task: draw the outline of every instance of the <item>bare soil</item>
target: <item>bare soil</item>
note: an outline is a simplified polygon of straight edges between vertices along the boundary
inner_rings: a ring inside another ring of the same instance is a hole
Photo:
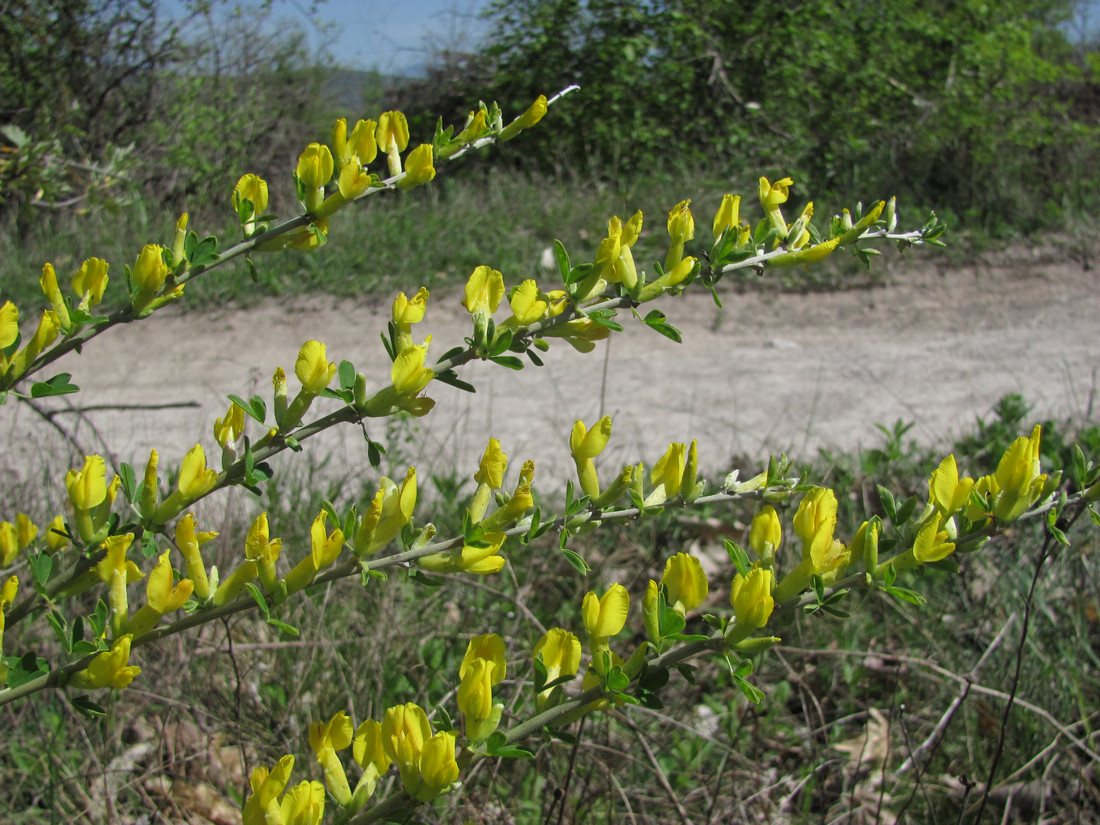
[[[703,469],[724,472],[735,455],[765,463],[768,454],[783,451],[808,460],[822,447],[849,451],[882,443],[874,423],[915,422],[910,434],[923,444],[947,446],[1008,392],[1022,393],[1037,417],[1072,417],[1091,413],[1100,359],[1100,295],[1096,272],[1043,251],[1015,250],[963,268],[941,268],[916,258],[884,262],[882,282],[865,288],[801,293],[766,287],[724,292],[722,309],[702,290],[659,304],[685,337],[678,345],[624,315],[625,332],[585,356],[554,339],[543,368],[529,367],[518,373],[480,362],[465,369],[462,376],[479,388],[473,396],[439,384],[429,388],[438,405],[431,414],[389,434],[394,463],[414,463],[420,473],[473,472],[489,435],[497,437],[514,462],[533,457],[543,487],[557,487],[571,468],[566,440],[574,420],[613,416],[613,440],[601,461],[605,474],[639,458],[652,465],[670,442],[698,438]],[[388,304],[369,306],[325,298],[198,313],[168,312],[104,335],[61,364],[83,393],[40,404],[54,410],[74,402],[87,412],[57,414],[54,429],[24,404],[9,403],[0,416],[0,439],[10,446],[5,464],[33,485],[80,463],[79,451],[101,451],[141,469],[154,446],[170,466],[198,441],[215,457],[211,424],[227,410],[226,394],[270,396],[271,371],[281,364],[290,375],[300,343],[313,337],[326,342],[331,360],[349,359],[377,386],[388,379],[389,363],[378,337],[388,318]],[[356,427],[319,437],[307,452],[327,459],[325,475],[357,477],[368,472],[366,445]],[[433,335],[432,352],[440,354],[469,335],[469,319],[455,296],[435,297],[416,333]],[[371,437],[386,440],[386,424],[374,422]]]

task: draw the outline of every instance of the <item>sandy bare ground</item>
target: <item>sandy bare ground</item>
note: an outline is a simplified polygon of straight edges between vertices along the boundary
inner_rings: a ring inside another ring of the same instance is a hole
[[[1096,273],[1054,255],[1018,251],[1002,260],[943,270],[920,260],[886,262],[881,286],[824,293],[726,292],[721,310],[703,290],[659,304],[685,335],[678,345],[624,316],[625,332],[586,356],[555,340],[543,367],[514,372],[483,363],[466,368],[463,376],[479,387],[475,396],[442,385],[430,387],[438,407],[406,434],[399,456],[425,472],[473,472],[489,434],[498,437],[513,461],[534,458],[543,487],[557,487],[571,467],[566,440],[573,421],[612,414],[613,440],[601,463],[607,476],[630,461],[655,462],[669,442],[698,438],[703,468],[716,472],[727,469],[733,454],[760,459],[780,450],[809,459],[820,446],[848,450],[882,443],[874,423],[916,422],[911,434],[923,443],[947,445],[1008,392],[1022,392],[1037,416],[1076,416],[1091,409],[1100,363],[1100,295]],[[310,337],[325,341],[331,360],[349,359],[376,385],[387,379],[389,364],[378,337],[390,309],[317,298],[304,306],[271,301],[253,309],[184,314],[170,313],[104,335],[60,365],[84,391],[66,400],[91,409],[84,418],[68,413],[57,419],[86,450],[104,451],[141,469],[153,446],[170,465],[198,441],[214,456],[212,422],[226,411],[226,393],[270,395],[270,373],[280,364],[291,373],[298,346]],[[81,462],[70,444],[23,404],[10,403],[0,411],[0,437],[8,446],[8,469],[35,484]],[[325,473],[360,477],[369,470],[364,442],[353,426],[317,439],[311,452],[330,456]],[[457,298],[433,298],[418,334],[432,333],[435,355],[461,343],[470,323]],[[98,405],[198,404],[159,410],[94,410]],[[386,425],[374,423],[371,436],[383,440]]]

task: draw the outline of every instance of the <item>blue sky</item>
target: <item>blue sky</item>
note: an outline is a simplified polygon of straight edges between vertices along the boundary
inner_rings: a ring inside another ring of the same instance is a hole
[[[272,20],[296,23],[306,30],[314,44],[326,41],[337,62],[348,67],[398,73],[413,70],[424,64],[433,47],[469,47],[476,43],[485,26],[477,20],[477,13],[487,5],[488,0],[315,0],[272,0]],[[214,0],[215,8],[226,10],[238,7],[245,15],[266,5],[260,0]],[[176,15],[188,4],[188,0],[165,0],[166,11]],[[324,30],[313,24],[318,21],[325,25]]]

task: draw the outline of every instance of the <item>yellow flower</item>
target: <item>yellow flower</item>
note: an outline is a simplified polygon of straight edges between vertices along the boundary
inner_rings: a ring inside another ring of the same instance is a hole
[[[279,807],[279,814],[283,825],[320,825],[323,817],[325,804],[325,788],[321,783],[313,781],[303,781],[286,793]]]
[[[109,280],[107,272],[110,265],[104,260],[96,257],[84,260],[80,268],[71,280],[71,286],[74,292],[81,297],[79,307],[85,310],[100,303]]]
[[[491,489],[499,489],[503,484],[503,479],[507,466],[507,455],[503,453],[499,440],[495,438],[490,438],[480,463],[479,468],[473,479],[480,484],[485,484]]]
[[[478,545],[464,545],[457,553],[453,551],[429,554],[418,559],[418,564],[425,569],[439,573],[452,573],[465,572],[477,575],[489,575],[497,572],[505,566],[507,560],[498,554],[506,537],[504,532],[489,532],[484,535]]]
[[[266,513],[261,513],[253,522],[249,529],[245,541],[245,558],[257,562],[258,574],[265,588],[270,592],[274,592],[277,585],[277,577],[275,564],[281,554],[282,546],[282,540],[278,538],[270,539],[268,521]]]
[[[548,309],[548,302],[533,279],[526,279],[511,293],[510,302],[515,324],[522,326],[527,326],[543,319]]]
[[[502,704],[494,704],[491,689],[506,676],[506,651],[503,639],[495,634],[482,634],[470,640],[459,671],[461,682],[457,696],[457,704],[464,715],[467,736],[471,742],[484,741],[497,729],[503,708]]]
[[[143,574],[134,562],[125,557],[134,537],[132,532],[120,535],[110,536],[101,544],[105,554],[95,567],[96,574],[100,580],[109,585],[110,628],[114,636],[120,636],[128,618],[128,597],[126,588],[128,584],[141,579]]]
[[[210,588],[205,564],[200,551],[201,545],[215,537],[218,533],[197,533],[194,513],[189,513],[177,523],[175,533],[176,543],[185,559],[186,569],[188,578],[193,581],[193,592],[197,599],[204,601],[210,597]]]
[[[126,688],[141,671],[141,667],[128,665],[133,635],[127,634],[115,640],[110,649],[97,655],[86,668],[73,674],[68,681],[69,686],[84,689],[95,689],[109,687],[120,689]]]
[[[666,589],[669,604],[682,616],[699,606],[706,598],[708,591],[708,581],[698,558],[685,553],[678,553],[668,559],[660,582]]]
[[[413,298],[409,299],[404,292],[399,292],[392,305],[392,319],[399,328],[405,329],[416,323],[422,321],[426,313],[426,303],[430,295],[429,290],[425,287],[421,287]]]
[[[1030,436],[1017,438],[1004,453],[994,474],[999,491],[994,497],[992,507],[993,515],[1002,522],[1013,522],[1036,501],[1041,493],[1047,477],[1040,473],[1040,462],[1039,455],[1041,428],[1036,424]]]
[[[331,381],[336,372],[336,363],[327,361],[325,344],[315,340],[311,340],[304,343],[300,350],[295,363],[295,373],[302,385],[302,391],[309,395],[316,396],[322,393]]]
[[[5,349],[13,344],[16,340],[18,336],[18,326],[19,312],[17,306],[10,301],[5,301],[0,308],[0,349]]]
[[[670,212],[667,221],[667,229],[671,239],[670,247],[665,260],[665,270],[671,270],[683,259],[684,244],[694,238],[695,225],[693,216],[690,209],[690,200],[680,201]]]
[[[170,551],[166,551],[160,555],[158,562],[148,576],[146,586],[146,605],[142,606],[127,623],[126,631],[136,637],[143,636],[154,628],[164,614],[173,612],[183,607],[193,592],[193,583],[188,579],[182,579],[175,584],[172,566],[169,560]]]
[[[621,584],[613,583],[602,597],[597,597],[594,591],[589,591],[585,596],[582,603],[582,615],[584,624],[590,639],[598,644],[605,642],[610,637],[618,634],[624,628],[629,608],[629,594]]]
[[[391,382],[396,393],[407,398],[415,397],[426,387],[434,377],[434,371],[425,365],[427,351],[432,337],[427,335],[424,344],[407,346],[398,353],[391,368]]]
[[[654,485],[663,485],[665,497],[672,498],[679,495],[681,489],[686,459],[684,443],[672,443],[651,470],[650,479]]]
[[[296,178],[300,187],[300,194],[307,210],[311,212],[320,206],[323,198],[323,187],[331,180],[334,170],[334,164],[331,152],[328,147],[318,143],[310,143],[300,155],[296,169]]]
[[[739,224],[739,217],[740,195],[725,194],[713,220],[712,229],[716,241],[723,233],[732,229]]]
[[[594,498],[599,497],[600,491],[597,473],[593,459],[601,453],[608,443],[613,425],[609,416],[603,416],[589,431],[581,420],[575,421],[570,437],[570,448],[578,474],[580,485],[584,494]]]
[[[19,352],[12,358],[9,379],[13,380],[25,374],[30,368],[37,356],[54,342],[58,335],[60,323],[57,313],[52,310],[44,310],[35,333]]]
[[[339,527],[326,536],[327,512],[321,511],[312,523],[310,532],[311,544],[311,553],[300,561],[284,578],[287,592],[292,593],[299,591],[309,584],[318,572],[333,564],[341,552],[345,537],[343,532]]]
[[[458,778],[460,772],[455,756],[455,735],[448,731],[440,731],[426,741],[423,746],[417,770],[417,775],[410,784],[406,777],[406,773],[402,771],[402,782],[407,792],[420,802],[428,802],[448,790]]]
[[[347,202],[358,198],[365,193],[372,183],[372,176],[363,170],[356,157],[341,167],[337,182],[339,195]]]
[[[232,197],[234,206],[245,230],[246,234],[252,234],[257,225],[257,219],[266,213],[269,197],[268,186],[265,180],[257,175],[250,173],[242,176],[234,188]]]
[[[940,520],[936,519],[925,524],[918,533],[913,546],[913,556],[917,563],[921,564],[938,561],[950,555],[955,549],[955,545],[946,539],[950,536],[946,530],[940,531]]]
[[[57,552],[69,545],[70,541],[65,534],[65,525],[62,516],[58,515],[53,518],[48,527],[45,538],[47,552],[52,554]]]
[[[405,177],[398,182],[398,187],[404,191],[427,183],[434,179],[436,172],[433,163],[433,148],[431,144],[422,144],[408,154],[405,160]]]
[[[344,711],[340,711],[326,723],[314,722],[309,725],[309,742],[318,762],[323,768],[326,787],[340,805],[347,807],[353,798],[344,768],[336,752],[351,746],[353,738],[353,723]]]
[[[371,719],[363,722],[357,730],[352,744],[354,761],[363,769],[363,773],[353,793],[352,809],[361,808],[374,792],[379,778],[388,771],[391,761],[384,751],[382,739],[382,725],[376,720]]]
[[[106,474],[106,467],[104,458],[98,455],[86,456],[84,466],[80,471],[70,470],[66,478],[66,485],[71,503],[74,509],[91,509],[103,502],[107,495]]]
[[[765,210],[770,212],[777,209],[789,199],[789,189],[794,183],[792,178],[785,177],[771,184],[766,177],[761,177],[759,183],[759,195],[762,206]]]
[[[356,157],[359,163],[364,166],[372,162],[377,155],[377,143],[375,133],[377,125],[373,120],[358,120],[353,129],[349,138],[347,134],[347,126],[345,118],[340,118],[335,123],[333,131],[333,149],[337,162],[342,167]]]
[[[286,754],[270,772],[266,767],[261,766],[254,769],[250,777],[250,785],[252,792],[245,802],[242,813],[243,825],[266,825],[283,822],[277,798],[285,789],[294,765],[294,757]]]
[[[417,485],[415,468],[410,467],[400,487],[385,476],[380,479],[379,487],[368,509],[359,523],[354,541],[355,552],[360,557],[373,554],[394,539],[411,520],[417,497]]]
[[[546,671],[546,682],[551,683],[564,676],[575,676],[580,666],[581,646],[579,639],[572,633],[559,627],[555,627],[547,631],[536,644],[533,653],[533,658],[541,658]],[[539,696],[539,703],[544,703],[555,689],[542,691]]]
[[[383,716],[381,734],[383,750],[388,758],[396,763],[404,770],[410,767],[416,768],[425,742],[433,735],[425,711],[413,702],[389,708]]]
[[[218,474],[215,470],[207,468],[206,463],[205,451],[201,444],[197,444],[185,454],[177,483],[177,488],[182,497],[188,502],[192,501],[208,493],[216,483]]]
[[[737,634],[743,638],[753,631],[765,626],[774,609],[772,590],[774,579],[772,570],[755,566],[746,576],[739,574],[732,581],[730,599],[736,621]]]
[[[165,248],[159,245],[148,244],[144,246],[131,270],[131,279],[135,290],[130,301],[134,310],[140,312],[150,308],[159,292],[163,289],[170,270],[164,260]]]
[[[216,419],[213,430],[214,436],[217,443],[224,448],[228,445],[236,442],[244,434],[245,416],[242,408],[231,402],[225,417]]]
[[[929,500],[945,517],[949,517],[966,506],[975,483],[972,478],[964,478],[960,480],[954,455],[952,454],[946,457],[932,474],[929,483]]]
[[[396,111],[389,111],[381,114],[376,127],[375,136],[378,150],[387,156],[387,162],[390,175],[395,176],[401,173],[400,152],[406,149],[409,139],[409,131],[407,121],[403,113]]]
[[[749,545],[761,558],[773,559],[782,539],[782,529],[780,521],[776,512],[772,506],[766,505],[754,518],[750,526]]]
[[[496,311],[504,294],[503,278],[501,273],[487,266],[483,265],[477,267],[470,276],[465,287],[462,304],[471,315],[482,313],[490,316]]]

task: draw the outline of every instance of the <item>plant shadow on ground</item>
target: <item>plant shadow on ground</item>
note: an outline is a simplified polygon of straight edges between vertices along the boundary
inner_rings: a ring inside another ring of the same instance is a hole
[[[758,657],[752,680],[767,696],[759,706],[747,702],[720,661],[698,661],[661,694],[666,708],[618,708],[531,743],[533,760],[487,760],[463,777],[464,791],[420,813],[423,822],[664,822],[956,821],[973,807],[1002,733],[1001,718],[1019,643],[1021,611],[1041,541],[1040,529],[1022,525],[980,553],[958,560],[966,575],[928,568],[905,582],[929,600],[920,608],[875,592],[856,596],[855,619],[797,616],[777,649]],[[711,576],[710,610],[728,604],[731,569],[721,539],[745,543],[751,508],[715,508],[688,516],[670,510],[640,525],[614,525],[571,541],[595,571],[583,579],[548,538],[511,548],[512,563],[498,576],[431,588],[394,570],[387,581],[335,582],[282,609],[276,617],[301,631],[294,637],[248,613],[139,650],[144,683],[105,698],[106,717],[86,725],[61,694],[3,709],[10,743],[0,761],[12,823],[123,820],[157,811],[165,821],[222,822],[241,804],[250,770],[291,752],[315,779],[320,771],[308,749],[307,724],[345,709],[358,723],[395,704],[414,700],[427,708],[453,707],[455,686],[442,675],[456,673],[469,637],[493,627],[513,650],[530,650],[546,628],[557,625],[579,631],[582,592],[617,580],[635,594],[662,571],[666,557],[683,550],[699,555]],[[997,818],[1007,805],[1030,821],[1081,822],[1100,816],[1091,753],[1067,744],[1069,734],[1086,743],[1098,704],[1098,609],[1094,539],[1063,548],[1044,569],[1023,654],[1017,705],[1005,726]],[[849,535],[880,483],[903,495],[927,495],[927,478],[939,458],[906,440],[906,426],[883,427],[884,445],[857,455],[822,455],[814,469],[839,492],[841,535]],[[228,564],[252,518],[263,508],[292,559],[308,546],[309,527],[326,497],[340,509],[369,501],[377,479],[324,482],[308,475],[270,486],[259,503],[241,498],[224,517],[219,564]],[[1023,399],[1008,396],[955,447],[961,471],[978,475],[1028,422]],[[457,529],[473,484],[453,474],[423,484],[440,529]],[[1100,427],[1051,421],[1044,426],[1044,449],[1060,454],[1075,440],[1094,458],[1100,455]],[[513,659],[501,692],[507,707],[530,689],[531,660]],[[636,615],[615,647],[627,652],[643,640]],[[401,434],[395,429],[390,459],[399,462]],[[689,615],[688,632],[706,630],[698,615]],[[915,750],[916,766],[902,766]]]

